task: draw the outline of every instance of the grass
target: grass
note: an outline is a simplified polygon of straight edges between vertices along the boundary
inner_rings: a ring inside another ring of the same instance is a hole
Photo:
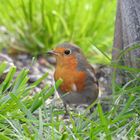
[[[0,105],[1,103],[0,110],[0,136],[4,139],[20,139],[31,138],[35,138],[39,137],[40,133],[39,135],[41,125],[39,121],[32,113],[34,112],[40,107],[39,111],[39,115],[40,115],[42,106],[44,106],[44,102],[54,93],[55,88],[54,87],[50,88],[47,84],[41,92],[37,93],[33,96],[29,95],[33,92],[32,91],[42,80],[46,78],[48,74],[47,73],[37,81],[30,85],[27,83],[29,78],[28,79],[27,73],[28,75],[28,71],[27,69],[23,69],[14,81],[13,78],[16,71],[16,67],[11,67],[11,68],[4,81],[1,83],[0,88]],[[6,63],[5,62],[0,65],[0,74],[1,76],[6,67]],[[56,82],[56,88],[60,85],[61,81]],[[38,127],[33,127],[36,126]]]
[[[19,74],[15,80],[13,78],[16,71],[16,67],[11,67],[11,68],[4,81],[0,85],[0,139],[5,140],[23,140],[27,139],[36,140],[57,140],[61,139],[64,140],[71,139],[69,140],[98,139],[107,139],[107,140],[123,138],[126,139],[138,139],[140,134],[139,126],[140,118],[139,119],[140,111],[140,95],[139,97],[140,88],[138,85],[139,78],[138,76],[133,79],[127,83],[123,87],[119,87],[116,83],[115,86],[115,91],[111,98],[110,102],[106,101],[103,103],[97,100],[97,107],[91,116],[87,114],[87,110],[79,115],[75,112],[70,112],[70,121],[65,121],[59,117],[64,113],[60,108],[56,107],[52,103],[46,107],[45,102],[54,92],[54,87],[50,88],[47,84],[42,91],[32,96],[30,94],[35,87],[45,78],[46,78],[48,74],[46,74],[41,78],[37,81],[32,84],[28,84],[28,69],[23,69]],[[6,63],[2,63],[0,66],[0,74],[2,74],[6,67]],[[103,111],[102,106],[106,106],[104,105],[109,104],[110,110],[106,112]],[[56,82],[56,88],[62,82],[60,81]]]
[[[116,4],[115,0],[110,1],[106,0],[98,1],[100,0],[82,0],[79,2],[78,0],[72,1],[74,0],[66,0],[68,1],[62,0],[61,1],[55,0],[21,0],[1,0],[0,11],[0,25],[5,27],[7,29],[6,33],[7,37],[7,42],[4,37],[4,43],[0,46],[6,46],[18,49],[23,51],[32,53],[34,55],[41,53],[45,53],[49,49],[55,46],[56,44],[61,43],[66,41],[75,43],[81,47],[88,58],[92,59],[92,62],[105,63],[110,63],[97,49],[98,48],[105,52],[111,58],[111,49],[113,37],[114,24],[115,14],[115,4]]]

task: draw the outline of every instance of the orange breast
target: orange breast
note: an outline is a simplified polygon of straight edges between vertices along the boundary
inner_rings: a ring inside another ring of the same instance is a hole
[[[61,78],[63,81],[62,86],[61,84],[60,88],[62,91],[62,92],[66,93],[72,91],[73,91],[73,90],[72,86],[75,85],[77,90],[77,92],[79,92],[83,90],[85,86],[86,73],[85,75],[85,73],[81,71],[77,71],[76,69],[64,67],[57,67],[54,75],[55,80],[57,80]]]

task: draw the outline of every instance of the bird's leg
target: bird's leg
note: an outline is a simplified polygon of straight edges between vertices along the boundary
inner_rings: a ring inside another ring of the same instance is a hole
[[[92,114],[94,111],[95,110],[93,106],[91,109],[90,107],[90,113]]]
[[[69,115],[67,108],[67,104],[65,103],[64,102],[65,114],[65,115]]]
[[[65,111],[65,115],[64,113],[63,119],[65,119],[69,118],[69,113],[67,109],[67,104],[66,103],[62,103],[64,104]]]
[[[90,113],[92,114],[97,106],[97,104],[96,104],[90,108]]]

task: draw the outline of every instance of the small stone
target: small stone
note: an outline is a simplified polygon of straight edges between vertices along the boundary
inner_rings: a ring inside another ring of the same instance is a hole
[[[22,61],[23,59],[25,61],[28,57],[28,55],[26,54],[19,54],[17,58],[18,59]]]
[[[56,65],[56,58],[52,56],[48,56],[50,57],[46,57],[46,59],[48,62],[49,63],[52,65]]]

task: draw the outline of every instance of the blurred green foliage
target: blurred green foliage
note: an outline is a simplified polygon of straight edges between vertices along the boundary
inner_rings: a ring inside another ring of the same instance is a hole
[[[116,6],[116,1],[114,0],[53,0],[1,0],[0,9],[0,26],[3,26],[7,28],[7,33],[8,39],[3,44],[9,47],[17,48],[23,51],[27,51],[35,55],[41,53],[45,53],[49,49],[55,46],[56,44],[61,43],[66,41],[75,43],[81,47],[88,58],[91,58],[93,62],[105,63],[110,61],[100,52],[103,52],[110,57],[113,38],[114,23]],[[1,42],[1,47],[3,46]]]

